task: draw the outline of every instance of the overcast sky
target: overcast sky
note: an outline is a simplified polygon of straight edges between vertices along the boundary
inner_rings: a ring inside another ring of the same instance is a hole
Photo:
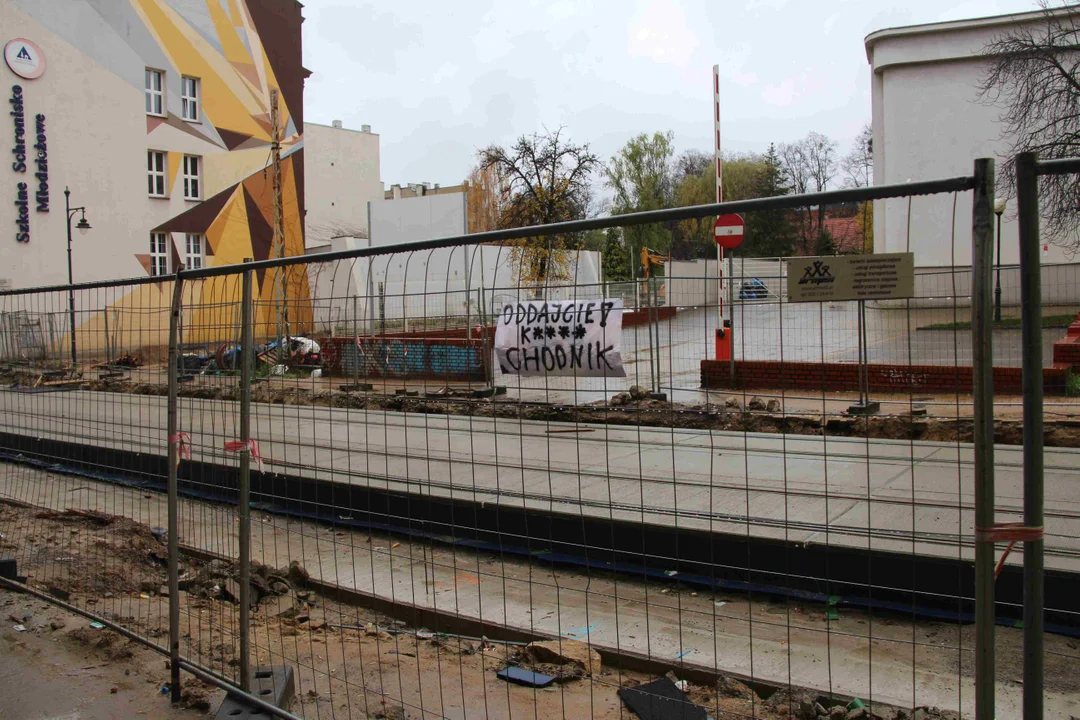
[[[381,137],[381,178],[384,183],[435,182],[445,185],[459,183],[475,162],[476,150],[491,143],[507,144],[520,134],[563,125],[574,141],[587,142],[605,160],[636,133],[674,130],[677,149],[711,150],[711,66],[720,64],[724,150],[755,151],[817,131],[839,140],[844,153],[871,113],[870,76],[862,39],[869,33],[883,28],[1036,9],[1034,0],[456,0],[304,0],[304,65],[315,73],[307,80],[305,120],[326,124],[338,118],[350,129],[369,123]]]

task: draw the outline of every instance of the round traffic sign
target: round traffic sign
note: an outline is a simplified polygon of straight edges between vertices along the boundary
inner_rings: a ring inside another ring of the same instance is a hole
[[[745,227],[743,219],[738,214],[726,214],[718,217],[714,225],[714,235],[716,243],[722,248],[727,249],[733,249],[739,246],[743,240]]]

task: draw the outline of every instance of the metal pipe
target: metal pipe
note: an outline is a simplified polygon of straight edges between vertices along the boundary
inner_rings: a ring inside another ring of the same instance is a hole
[[[178,580],[179,568],[178,515],[179,511],[178,486],[179,446],[178,429],[178,398],[179,324],[182,301],[183,269],[182,264],[177,270],[173,293],[169,324],[168,367],[168,401],[167,414],[168,468],[167,535],[168,557],[169,623],[169,651],[171,662],[171,695],[173,703],[181,701],[179,668],[180,650],[180,616]]]
[[[114,622],[96,615],[28,586],[0,577],[0,586],[19,592],[27,593],[74,614],[81,616],[99,623],[129,639],[144,645],[157,652],[166,654],[166,649]],[[244,690],[235,686],[210,670],[188,660],[182,659],[172,666],[178,671],[181,667],[197,677],[221,688],[231,694],[243,696],[244,701],[264,712],[288,720],[301,720],[298,716],[268,703]]]
[[[246,692],[250,691],[250,569],[251,562],[250,533],[250,439],[251,372],[254,360],[252,322],[252,270],[246,269],[242,277],[242,325],[240,403],[240,440],[243,445],[240,455],[239,488],[239,584],[240,688]]]
[[[163,654],[168,654],[167,649],[106,618],[92,613],[32,587],[0,576],[0,587],[5,587],[14,591],[29,594],[64,610],[99,623],[129,639],[137,642]]]
[[[329,261],[413,251],[497,242],[514,239],[579,232],[612,227],[624,227],[701,218],[720,214],[790,209],[823,203],[834,204],[971,190],[974,186],[974,179],[971,175],[930,181],[904,183],[716,203],[600,217],[527,227],[492,231],[348,250],[264,260],[250,263],[252,269],[259,270],[290,265]],[[174,279],[169,275],[163,275],[43,287],[0,290],[0,297],[56,290],[81,289],[159,283]],[[216,265],[188,271],[188,279],[234,274],[242,270],[238,265]]]
[[[1001,276],[1001,220],[1002,212],[998,212],[995,206],[996,222],[996,237],[997,257],[995,265],[995,277],[994,320],[999,323],[1002,321],[1002,299]]]
[[[1021,318],[1023,357],[1023,440],[1024,524],[1028,527],[1042,527],[1044,522],[1043,386],[1041,269],[1037,163],[1035,153],[1025,152],[1016,157],[1016,174],[1021,282]],[[1023,636],[1023,717],[1027,720],[1038,720],[1043,717],[1044,649],[1044,542],[1041,538],[1024,543]]]
[[[112,353],[109,322],[109,307],[107,302],[104,307],[103,315],[106,357],[106,366],[112,366]]]
[[[1080,157],[1072,157],[1070,158],[1050,159],[1037,162],[1035,168],[1035,174],[1039,176],[1061,174],[1080,173]]]
[[[735,252],[733,248],[729,254],[728,291],[728,313],[730,317],[728,331],[730,348],[729,359],[729,380],[731,389],[735,388],[736,367],[735,362],[735,346],[734,339],[735,317],[734,306],[735,294],[735,283],[734,262]],[[740,284],[746,280],[740,277]]]
[[[302,720],[301,718],[287,711],[277,707],[253,695],[248,691],[237,687],[209,669],[188,660],[180,660],[183,668],[195,676],[224,690],[231,695],[240,695],[245,703],[253,706],[263,713],[288,720]]]
[[[64,188],[67,237],[68,292],[69,305],[70,339],[71,364],[74,371],[77,363],[76,333],[75,288],[73,281],[72,238],[71,226],[72,212],[70,206],[70,189]]]
[[[995,523],[994,500],[994,428],[993,405],[992,310],[993,226],[991,218],[994,198],[995,169],[993,159],[976,159],[975,164],[972,227],[972,265],[973,271],[971,317],[973,337],[973,432],[975,476],[975,673],[975,720],[995,720],[995,673],[994,642],[995,634],[994,543],[987,532]]]

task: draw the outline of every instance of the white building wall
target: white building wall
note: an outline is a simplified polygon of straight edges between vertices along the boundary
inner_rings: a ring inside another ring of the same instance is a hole
[[[1002,140],[999,119],[1003,109],[980,102],[977,89],[985,66],[978,55],[993,37],[1020,23],[1040,22],[1041,13],[1024,14],[885,30],[871,34],[866,40],[867,56],[872,68],[872,89],[874,144],[874,183],[879,185],[971,175],[976,157],[996,157],[999,163],[1008,152],[1008,143]],[[914,251],[916,266],[962,265],[971,263],[971,193],[960,193],[954,211],[952,195],[912,197],[908,224],[909,201],[905,198],[875,203],[875,252]],[[1011,202],[1002,221],[1002,263],[1018,263],[1017,232]],[[1071,257],[1062,249],[1051,245],[1042,260],[1049,263],[1070,261]]]
[[[0,3],[1,42],[18,37],[28,38],[44,49],[47,71],[34,81],[21,78],[0,61],[0,83],[4,97],[3,134],[6,160],[0,168],[0,278],[14,288],[67,283],[64,187],[72,187],[71,205],[87,207],[86,217],[92,228],[85,236],[73,233],[73,265],[75,282],[146,275],[134,254],[149,252],[148,228],[170,217],[169,208],[147,198],[146,161],[146,124],[143,90],[100,65],[6,0]],[[13,84],[23,88],[28,146],[33,144],[34,118],[38,113],[45,114],[49,168],[50,212],[36,212],[33,202],[36,165],[29,160],[25,174],[12,171],[13,120],[7,112]],[[25,181],[31,191],[30,242],[16,242],[16,185]],[[84,32],[111,35],[113,31],[86,13]],[[143,62],[133,55],[130,62],[141,83]],[[121,164],[138,169],[128,173],[115,173],[111,170]],[[114,52],[123,52],[128,46],[117,41]]]
[[[478,323],[482,306],[488,314],[520,298],[532,298],[532,289],[519,284],[509,247],[497,245],[461,245],[452,247],[320,263],[314,253],[308,273],[316,298],[318,329],[330,332],[351,332],[353,327],[365,333],[369,327],[378,328],[380,318],[410,329],[464,326]],[[467,231],[466,193],[449,193],[411,198],[373,201],[370,205],[370,240],[359,238],[338,238],[324,244],[325,251],[341,251],[362,247],[391,247],[400,243],[464,235]],[[600,297],[599,279],[600,253],[584,251],[575,254],[570,269],[574,284],[550,289],[549,298]]]
[[[310,247],[326,244],[333,237],[366,233],[368,226],[368,203],[383,199],[383,186],[380,176],[380,155],[379,134],[305,122],[304,126],[306,203],[305,244]]]

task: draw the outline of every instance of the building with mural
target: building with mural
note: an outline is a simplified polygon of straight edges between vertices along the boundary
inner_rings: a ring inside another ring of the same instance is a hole
[[[285,255],[303,255],[305,202],[303,115],[304,68],[301,63],[301,4],[293,0],[0,0],[0,27],[6,56],[2,72],[10,113],[4,133],[12,147],[11,159],[0,171],[0,192],[9,198],[0,207],[0,287],[19,288],[68,282],[66,190],[92,229],[72,236],[73,282],[168,274],[181,264],[189,268],[269,258],[273,236],[273,200],[270,164],[272,90],[278,92]],[[134,287],[113,303],[153,307],[171,292],[167,282]],[[305,276],[299,272],[287,292],[298,299],[308,296]],[[257,293],[268,299],[275,279],[259,276]],[[95,321],[91,307],[80,307],[77,324]]]

